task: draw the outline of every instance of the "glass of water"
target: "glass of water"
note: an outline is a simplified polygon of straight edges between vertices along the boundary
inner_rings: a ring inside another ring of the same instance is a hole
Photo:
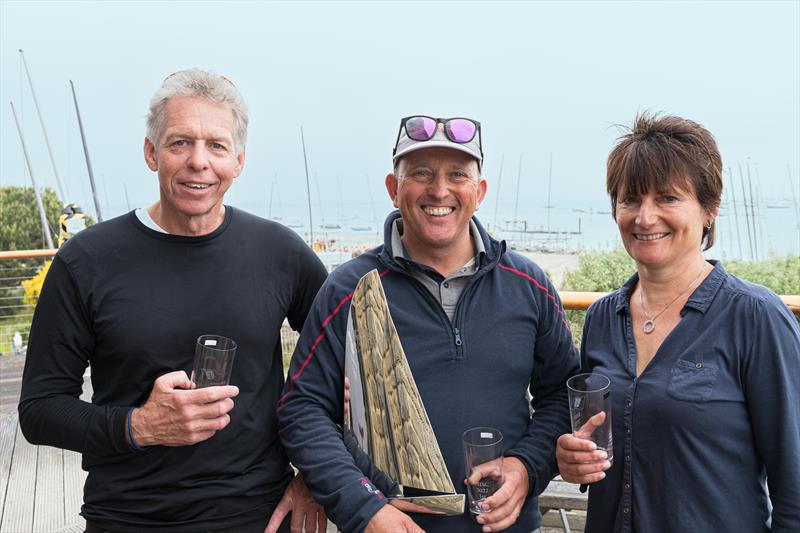
[[[233,363],[237,347],[236,342],[228,338],[217,335],[202,335],[197,339],[191,379],[198,388],[213,386],[229,385]]]
[[[585,373],[573,376],[567,380],[569,406],[573,435],[578,438],[590,440],[596,444],[598,449],[606,451],[609,462],[613,461],[613,450],[611,414],[610,379],[602,374],[590,373]]]
[[[502,484],[503,478],[501,441],[503,437],[500,431],[494,428],[486,427],[476,427],[463,432],[463,444],[466,472],[466,477],[470,476],[474,468],[481,464],[491,467],[491,474],[482,478],[475,486],[467,482],[467,501],[470,512],[477,515],[490,512],[490,509],[484,509],[482,505],[485,499],[494,494]]]

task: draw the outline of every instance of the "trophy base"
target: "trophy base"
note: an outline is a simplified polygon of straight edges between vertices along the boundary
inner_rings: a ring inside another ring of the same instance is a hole
[[[390,498],[390,503],[402,511],[429,514],[454,515],[460,515],[464,513],[465,503],[465,495],[461,494],[447,494],[443,495],[419,496],[407,496],[394,498]]]

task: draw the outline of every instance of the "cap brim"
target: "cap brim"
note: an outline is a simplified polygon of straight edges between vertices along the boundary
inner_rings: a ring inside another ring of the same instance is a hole
[[[474,151],[470,149],[465,145],[461,145],[447,140],[432,140],[428,141],[415,143],[405,147],[397,152],[393,157],[393,162],[397,162],[398,159],[403,156],[414,151],[433,148],[447,148],[461,151],[473,157],[481,164],[480,158],[476,157]]]

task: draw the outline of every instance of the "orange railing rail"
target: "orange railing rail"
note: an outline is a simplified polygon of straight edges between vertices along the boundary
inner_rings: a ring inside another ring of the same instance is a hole
[[[39,250],[22,250],[0,251],[0,260],[7,259],[11,260],[16,259],[51,257],[55,255],[58,249],[41,249]]]
[[[586,310],[592,303],[606,294],[601,292],[584,292],[558,291],[562,300],[563,308],[571,310]],[[58,250],[50,249],[43,250],[26,250],[0,251],[0,260],[7,259],[21,259],[28,258],[53,257]],[[780,295],[780,297],[793,313],[800,314],[800,295]]]
[[[563,308],[570,310],[586,310],[594,302],[608,293],[600,292],[581,292],[559,291],[562,300]],[[778,295],[791,311],[796,314],[800,314],[800,295]]]

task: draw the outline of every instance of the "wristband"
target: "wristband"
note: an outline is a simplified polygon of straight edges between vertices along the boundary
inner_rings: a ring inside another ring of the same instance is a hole
[[[135,409],[131,409],[128,413],[127,418],[127,426],[130,443],[133,449],[138,452],[142,452],[145,450],[139,446],[136,441],[134,435],[132,431],[132,414]]]

